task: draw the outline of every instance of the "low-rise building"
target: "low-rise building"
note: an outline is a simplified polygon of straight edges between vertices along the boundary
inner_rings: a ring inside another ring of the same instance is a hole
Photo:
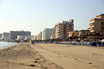
[[[87,37],[89,33],[89,30],[80,30],[79,33],[80,31],[79,36],[83,38],[83,37]]]
[[[80,37],[80,32],[78,31],[71,31],[73,32],[68,32],[68,36],[69,38],[72,37]]]
[[[69,39],[73,39],[80,40],[86,40],[87,36],[88,38],[89,30],[82,30],[78,31],[68,32],[68,35]]]

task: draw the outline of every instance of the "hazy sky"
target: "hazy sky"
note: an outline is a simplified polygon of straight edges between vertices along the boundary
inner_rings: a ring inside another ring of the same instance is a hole
[[[87,29],[89,26],[89,22],[91,18],[93,18],[97,15],[104,13],[104,0],[0,0],[0,33],[5,32],[9,32],[11,30],[22,30],[31,31],[33,35],[34,34],[37,34],[45,28],[51,28],[55,26],[55,24],[59,22],[60,21],[65,20],[74,19],[75,30],[76,29]]]

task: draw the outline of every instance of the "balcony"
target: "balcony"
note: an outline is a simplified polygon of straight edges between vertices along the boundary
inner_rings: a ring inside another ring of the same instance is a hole
[[[91,18],[90,23],[94,23],[95,21],[95,19],[92,19]]]
[[[94,27],[94,25],[95,24],[91,23],[89,25]]]

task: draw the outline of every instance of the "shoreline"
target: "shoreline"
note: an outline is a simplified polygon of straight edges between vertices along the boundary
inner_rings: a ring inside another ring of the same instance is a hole
[[[18,43],[14,42],[8,42],[0,41],[0,49],[4,49],[10,47],[18,45]]]

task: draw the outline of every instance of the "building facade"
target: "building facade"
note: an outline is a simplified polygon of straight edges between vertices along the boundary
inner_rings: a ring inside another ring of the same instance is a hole
[[[9,39],[12,40],[16,40],[17,38],[17,36],[26,36],[24,37],[28,36],[31,36],[31,32],[29,31],[10,31]]]
[[[36,36],[35,35],[31,35],[31,40],[37,40]]]
[[[89,30],[82,30],[78,31],[68,32],[69,36],[68,34],[69,39],[72,38],[70,39],[82,40],[86,40],[87,36],[88,38]]]
[[[0,34],[0,39],[2,39],[2,34]]]
[[[104,14],[103,14],[96,16],[96,18],[90,20],[90,25],[89,23],[90,26],[89,31],[91,32],[100,33],[104,34]]]
[[[42,40],[42,32],[40,32],[37,36],[37,40]]]
[[[79,37],[80,36],[80,32],[78,31],[71,31],[73,32],[68,32],[68,36],[69,38],[74,37]]]
[[[42,40],[49,40],[51,37],[51,35],[54,30],[54,28],[47,28],[43,30],[42,35]]]
[[[59,23],[55,25],[55,29],[51,36],[52,39],[67,39],[68,33],[69,32],[74,31],[74,23],[73,25],[74,21],[73,19],[68,20],[70,21],[65,21],[59,22]]]
[[[2,37],[3,40],[7,41],[9,38],[9,33],[5,32],[3,32]]]
[[[80,30],[79,33],[80,31],[79,36],[79,37],[83,37],[81,38],[88,36],[89,32],[89,30]]]
[[[26,40],[31,40],[31,36],[27,36],[26,34],[26,36],[22,35],[17,35],[17,40],[21,40],[19,41]]]

